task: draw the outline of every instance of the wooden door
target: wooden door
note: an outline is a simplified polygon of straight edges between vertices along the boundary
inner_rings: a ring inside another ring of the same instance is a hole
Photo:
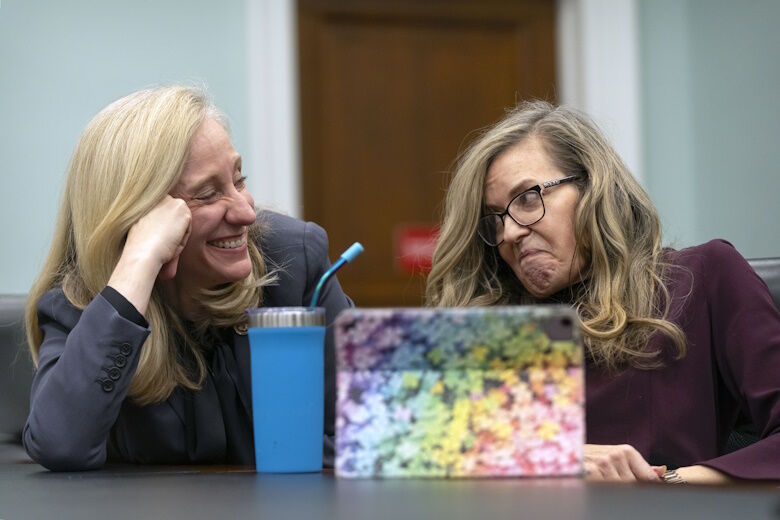
[[[422,305],[425,273],[410,273],[399,256],[397,238],[410,228],[436,226],[441,216],[443,198],[457,156],[480,129],[496,121],[517,100],[534,97],[555,100],[555,0],[452,0],[398,1],[298,0],[304,217],[322,225],[329,233],[331,258],[335,258],[354,241],[362,241],[366,251],[357,261],[341,270],[338,276],[345,290],[359,306]]]

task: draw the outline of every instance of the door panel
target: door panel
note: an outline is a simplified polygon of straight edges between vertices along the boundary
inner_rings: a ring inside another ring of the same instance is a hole
[[[304,217],[322,225],[329,233],[332,259],[355,240],[362,242],[366,250],[358,260],[338,273],[342,285],[358,306],[421,305],[425,276],[402,271],[394,238],[407,226],[436,226],[441,215],[443,197],[458,154],[475,135],[474,131],[496,121],[515,100],[532,97],[554,99],[554,2],[488,2],[482,1],[413,3],[300,1],[299,14],[302,152]]]

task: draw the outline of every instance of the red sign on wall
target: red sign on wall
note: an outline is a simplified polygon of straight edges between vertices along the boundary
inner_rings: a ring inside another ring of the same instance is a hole
[[[431,269],[433,253],[435,249],[439,234],[439,228],[435,226],[425,226],[415,225],[399,227],[395,233],[395,251],[399,270],[406,273],[428,273]]]

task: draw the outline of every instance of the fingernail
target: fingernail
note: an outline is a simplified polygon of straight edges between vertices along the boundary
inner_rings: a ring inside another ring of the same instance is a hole
[[[655,472],[658,479],[661,479],[666,472],[667,470],[667,466],[665,465],[661,465],[663,466],[653,466],[653,468]]]

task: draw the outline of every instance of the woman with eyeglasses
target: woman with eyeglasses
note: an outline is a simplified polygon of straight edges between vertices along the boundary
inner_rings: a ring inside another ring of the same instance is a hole
[[[586,348],[586,407],[587,441],[584,458],[587,479],[602,480],[718,483],[737,479],[780,480],[780,316],[766,285],[728,242],[716,240],[680,251],[663,247],[658,214],[649,198],[594,123],[578,111],[537,101],[521,104],[483,134],[463,153],[448,191],[440,235],[426,289],[427,304],[435,306],[471,306],[509,304],[565,303],[577,309]],[[748,446],[726,454],[726,441],[740,412],[751,418],[760,439]]]

